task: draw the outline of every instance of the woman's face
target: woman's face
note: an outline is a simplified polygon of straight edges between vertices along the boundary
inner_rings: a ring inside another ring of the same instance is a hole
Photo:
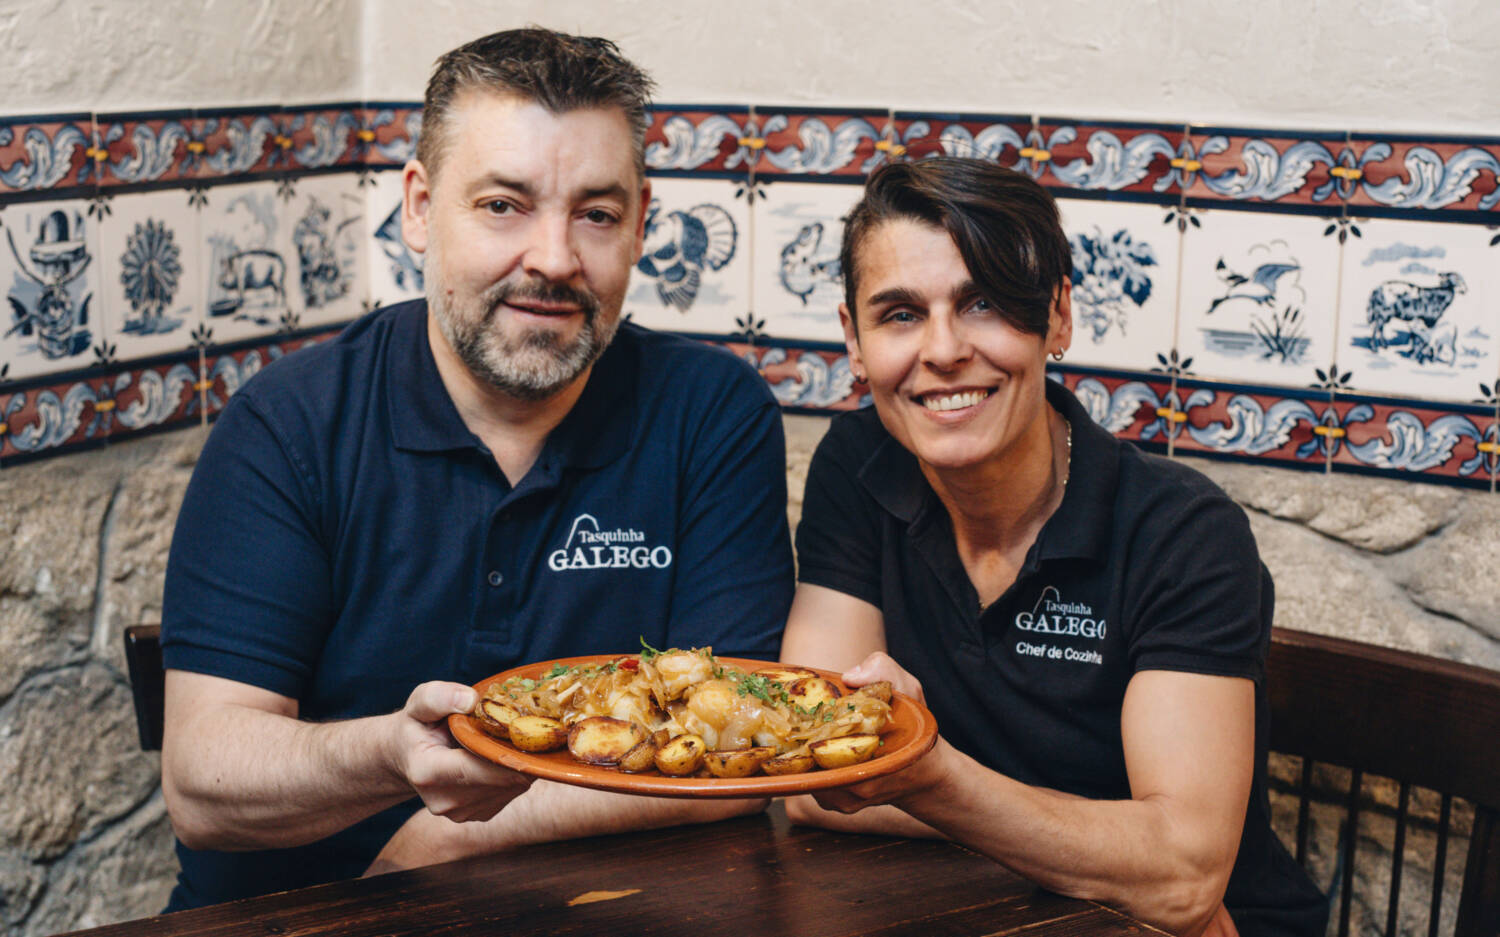
[[[1003,458],[1029,434],[1045,433],[1044,372],[1046,353],[1066,348],[1072,333],[1067,284],[1054,302],[1047,337],[1018,331],[981,297],[950,235],[943,228],[907,219],[885,222],[869,233],[857,251],[857,310],[839,309],[852,365],[866,374],[877,411],[890,433],[928,467],[956,470]]]

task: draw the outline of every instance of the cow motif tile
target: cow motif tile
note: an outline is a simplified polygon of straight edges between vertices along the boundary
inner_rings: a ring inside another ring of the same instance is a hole
[[[296,224],[279,195],[276,181],[214,187],[207,192],[201,209],[207,341],[216,345],[274,332],[283,326],[293,312],[293,299],[298,288],[296,258],[287,256],[291,239],[289,228]]]
[[[111,212],[100,224],[103,299],[109,311],[108,339],[120,361],[180,351],[191,344],[193,331],[202,323],[204,305],[202,249],[198,212],[181,188],[116,196],[111,202]]]
[[[84,367],[95,362],[104,331],[97,222],[87,201],[72,200],[9,205],[0,214],[0,287],[6,298],[0,321],[0,379],[11,380]]]
[[[365,199],[354,176],[341,174],[305,177],[279,187],[277,251],[284,258],[286,269],[286,295],[290,313],[278,324],[285,330],[353,319],[361,313],[366,290],[363,276]]]
[[[1360,234],[1346,239],[1338,345],[1338,368],[1351,376],[1341,389],[1357,392],[1418,397],[1436,401],[1468,402],[1482,396],[1480,384],[1492,387],[1499,371],[1500,322],[1494,314],[1500,299],[1500,246],[1491,245],[1495,234],[1480,225],[1356,218],[1352,225]]]
[[[402,181],[400,172],[388,171],[372,174],[364,190],[365,208],[366,259],[368,278],[368,300],[375,305],[388,305],[424,296],[423,255],[409,250],[402,239]]]
[[[773,336],[840,343],[845,339],[837,311],[845,296],[839,258],[845,219],[863,194],[863,186],[825,183],[773,182],[760,187],[755,210],[756,268],[754,272],[755,314],[765,322],[764,332]]]
[[[1077,199],[1059,199],[1059,209],[1072,252],[1073,266],[1072,304],[1074,329],[1072,345],[1065,359],[1071,364],[1148,371],[1170,357],[1173,346],[1178,264],[1178,226],[1164,223],[1164,209],[1157,205]]]
[[[1192,359],[1191,372],[1199,377],[1304,388],[1318,383],[1317,370],[1327,371],[1333,359],[1340,251],[1337,237],[1327,235],[1331,219],[1308,216],[1220,210],[1197,211],[1184,234],[1182,282],[1178,332],[1178,355]]]
[[[643,254],[633,273],[623,310],[637,323],[661,330],[726,335],[743,332],[755,325],[750,319],[749,287],[751,266],[750,213],[745,184],[727,180],[655,178],[646,214]]]

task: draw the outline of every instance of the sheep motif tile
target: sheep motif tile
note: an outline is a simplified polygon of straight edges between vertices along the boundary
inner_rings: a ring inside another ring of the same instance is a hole
[[[1072,253],[1073,268],[1072,283],[1073,341],[1065,360],[1071,364],[1142,371],[1149,371],[1168,358],[1173,348],[1178,267],[1178,227],[1163,222],[1166,209],[1154,204],[1059,198],[1059,209]]]
[[[275,332],[293,314],[292,291],[297,290],[295,259],[286,255],[290,235],[285,229],[294,224],[278,196],[278,184],[272,181],[215,187],[207,192],[201,213],[206,317],[204,339],[213,346]]]
[[[1356,220],[1349,226],[1360,233],[1345,240],[1337,367],[1351,376],[1339,389],[1363,393],[1419,397],[1433,401],[1470,402],[1484,396],[1481,385],[1492,388],[1500,368],[1500,325],[1493,314],[1500,301],[1500,247],[1492,244],[1494,233],[1483,226],[1420,221]]]
[[[289,311],[277,325],[284,331],[353,319],[361,313],[366,289],[363,276],[365,199],[354,177],[345,174],[304,177],[292,184],[279,186],[278,214],[280,222],[276,245],[287,266],[286,293]]]
[[[751,253],[749,241],[750,211],[745,184],[730,180],[655,178],[646,212],[643,253],[633,272],[623,309],[636,323],[662,330],[720,335],[742,331],[750,316],[749,287]]]
[[[201,325],[204,311],[203,269],[198,212],[181,188],[116,196],[111,200],[111,212],[100,224],[103,299],[109,312],[108,342],[118,360],[128,360],[179,351],[191,344],[193,331]]]
[[[0,314],[0,380],[11,380],[84,367],[94,363],[103,333],[97,222],[87,201],[72,200],[9,205],[0,215],[0,286],[7,300]]]
[[[402,176],[400,172],[387,171],[372,174],[369,183],[364,189],[366,260],[368,276],[368,299],[372,305],[382,306],[422,297],[425,290],[423,272],[424,255],[411,251],[402,240]]]
[[[844,297],[840,252],[845,220],[864,192],[861,185],[821,183],[772,182],[761,187],[756,205],[756,227],[755,314],[765,323],[764,331],[773,336],[841,343],[844,337],[837,310]]]
[[[1338,238],[1327,235],[1331,219],[1311,216],[1220,210],[1197,212],[1184,234],[1182,283],[1177,345],[1180,356],[1192,360],[1191,371],[1199,377],[1290,387],[1306,387],[1318,383],[1317,370],[1327,371],[1333,360],[1340,254]]]

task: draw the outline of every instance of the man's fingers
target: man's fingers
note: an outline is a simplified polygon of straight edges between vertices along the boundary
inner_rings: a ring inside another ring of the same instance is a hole
[[[422,722],[431,723],[441,720],[451,714],[471,712],[477,701],[477,695],[472,688],[461,684],[443,681],[431,681],[417,686],[410,695],[404,708],[405,714]]]
[[[843,675],[843,680],[847,685],[858,687],[881,681],[889,681],[896,691],[925,703],[925,699],[920,682],[903,668],[885,652],[875,650],[858,665]]]

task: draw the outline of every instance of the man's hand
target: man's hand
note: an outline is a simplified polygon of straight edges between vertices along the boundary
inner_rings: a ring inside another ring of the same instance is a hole
[[[842,675],[842,680],[846,685],[856,688],[884,680],[890,682],[894,690],[914,699],[925,705],[925,697],[920,682],[884,651],[874,651],[867,655],[859,664]]]
[[[455,744],[445,723],[450,714],[471,712],[478,696],[470,686],[434,680],[417,686],[411,693],[397,723],[395,761],[400,772],[431,813],[458,822],[488,820],[530,787],[531,778],[473,755]]]

